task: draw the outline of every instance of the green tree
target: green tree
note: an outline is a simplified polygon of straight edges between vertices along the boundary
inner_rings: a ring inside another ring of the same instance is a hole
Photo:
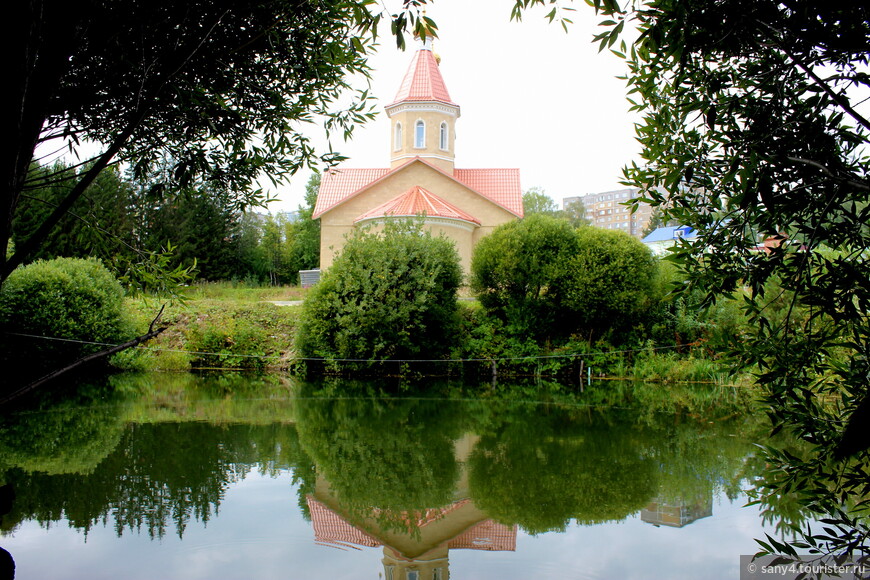
[[[341,253],[307,298],[303,307],[298,346],[303,356],[343,359],[433,359],[447,355],[455,340],[454,332],[457,320],[457,290],[463,279],[457,251],[450,240],[433,237],[422,229],[422,224],[402,220],[387,222],[381,232],[358,231],[348,239]]]
[[[159,205],[146,208],[140,238],[143,247],[151,249],[171,246],[175,248],[172,258],[173,264],[196,269],[199,277],[208,280],[223,280],[238,277],[240,272],[238,241],[241,214],[235,207],[230,194],[205,187],[201,189],[185,190],[164,199]]]
[[[123,290],[113,275],[97,259],[58,258],[50,261],[38,261],[21,268],[0,289],[0,325],[7,333],[0,337],[2,344],[0,355],[9,375],[30,378],[54,365],[61,366],[85,355],[99,351],[103,348],[102,343],[117,344],[133,336],[131,324],[125,315],[123,307]]]
[[[591,220],[587,217],[585,204],[580,200],[575,200],[565,205],[564,209],[562,211],[562,215],[574,228],[592,224]]]
[[[653,300],[655,263],[647,247],[624,233],[594,228],[574,228],[565,220],[539,214],[500,226],[476,246],[471,264],[471,286],[485,309],[507,323],[509,332],[518,335],[530,335],[538,339],[563,338],[572,333],[581,332],[590,339],[619,328],[628,322]]]
[[[532,187],[524,192],[522,197],[523,203],[524,215],[527,216],[537,214],[541,214],[553,216],[559,216],[561,213],[555,201],[549,196],[545,192],[541,187]]]
[[[264,216],[254,211],[246,211],[240,217],[238,230],[237,243],[238,258],[242,268],[251,277],[259,281],[270,278],[272,270],[271,254],[267,251],[263,242],[264,237],[265,223],[270,219],[271,215]]]
[[[147,174],[151,165],[164,158],[174,159],[170,179],[185,187],[202,175],[223,184],[239,208],[265,201],[265,194],[252,183],[265,174],[277,179],[313,160],[314,152],[306,137],[287,128],[322,117],[324,129],[348,136],[355,125],[371,117],[366,91],[344,100],[350,76],[368,73],[366,54],[371,48],[382,13],[369,10],[370,2],[345,0],[248,2],[204,0],[112,3],[98,0],[73,5],[57,0],[29,0],[8,16],[6,44],[8,106],[0,121],[8,146],[4,158],[0,196],[0,282],[40,247],[59,221],[104,168],[117,160],[131,161],[137,175]],[[25,242],[15,245],[15,254],[6,259],[12,224],[28,181],[28,169],[39,144],[56,150],[57,142],[67,138],[100,144],[101,150],[58,205]],[[417,16],[419,0],[411,0],[393,16],[393,30],[402,45],[402,31],[411,26],[424,35],[435,28],[430,19]],[[338,160],[337,154],[326,152],[325,160]]]
[[[289,252],[289,267],[293,280],[298,280],[298,271],[318,268],[320,260],[320,221],[312,219],[321,180],[320,174],[315,173],[310,178],[306,186],[305,203],[298,207],[297,216],[295,220],[287,224],[286,234]]]
[[[285,237],[288,221],[284,213],[274,216],[270,213],[264,219],[262,225],[262,236],[260,242],[261,252],[267,265],[267,272],[269,283],[275,285],[295,280],[295,276],[289,266],[289,245]]]
[[[842,510],[866,498],[868,445],[870,339],[868,262],[870,243],[870,159],[867,155],[870,122],[858,107],[870,83],[866,67],[870,54],[870,7],[838,3],[753,1],[654,0],[623,13],[613,1],[596,0],[593,4],[609,18],[599,40],[627,59],[632,98],[645,121],[637,128],[645,163],[626,168],[627,181],[647,189],[646,198],[666,210],[662,214],[698,230],[697,242],[681,244],[675,257],[689,272],[688,290],[702,289],[710,301],[739,292],[751,324],[735,352],[738,365],[754,365],[775,429],[788,428],[814,446],[815,451],[805,458],[769,449],[769,476],[760,484],[761,500],[770,501],[790,489],[800,490],[805,507],[828,523],[824,536],[799,527],[793,530],[812,551],[869,554],[867,519],[853,519]],[[627,21],[640,32],[631,49],[617,41]],[[765,550],[792,554],[794,548],[786,542],[763,545]]]
[[[506,322],[510,333],[518,335],[528,334],[540,339],[566,329],[558,328],[567,319],[561,309],[565,293],[572,282],[568,264],[578,250],[576,233],[567,222],[547,215],[533,214],[521,220],[510,222],[499,227],[477,244],[472,257],[470,285],[485,309]]]
[[[109,264],[119,256],[134,253],[134,218],[131,210],[133,194],[133,188],[120,174],[114,166],[101,173],[74,204],[67,214],[47,236],[45,245],[32,254],[32,259],[49,259],[57,257],[97,257]],[[42,186],[24,191],[13,223],[12,240],[15,244],[23,244],[68,193],[73,179],[87,168],[77,168],[58,162],[51,166],[42,167],[34,164],[30,170],[32,181]]]
[[[582,228],[576,231],[577,240],[577,251],[568,264],[571,283],[565,290],[562,306],[566,309],[565,315],[572,317],[575,328],[590,337],[600,337],[608,331],[617,331],[629,326],[658,301],[655,287],[656,265],[655,260],[647,247],[637,239],[624,232],[595,228]]]

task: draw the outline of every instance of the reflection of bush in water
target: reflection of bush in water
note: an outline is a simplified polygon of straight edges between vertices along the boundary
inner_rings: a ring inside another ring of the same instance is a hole
[[[539,407],[525,406],[506,417],[502,427],[482,437],[469,460],[471,494],[476,504],[490,516],[506,524],[518,524],[531,534],[565,529],[571,518],[582,524],[620,520],[641,509],[657,492],[656,464],[644,456],[640,433],[628,425],[609,425],[602,421],[571,420],[566,411],[549,409],[547,414],[541,416]]]
[[[82,401],[68,400],[43,413],[32,412],[9,415],[0,424],[0,464],[17,467],[29,472],[43,472],[48,474],[89,473],[116,448],[124,429],[116,408],[109,406],[81,406]]]
[[[297,427],[303,448],[309,453],[345,508],[354,511],[376,508],[395,512],[408,511],[444,506],[452,501],[458,469],[454,454],[453,439],[459,435],[457,414],[442,402],[407,399],[308,399],[299,401]]]

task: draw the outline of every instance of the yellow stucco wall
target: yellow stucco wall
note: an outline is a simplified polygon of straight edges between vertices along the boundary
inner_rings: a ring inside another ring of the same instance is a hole
[[[482,225],[469,232],[438,219],[428,226],[434,235],[443,234],[450,239],[454,240],[465,272],[469,271],[473,246],[500,224],[516,219],[513,214],[446,175],[421,162],[415,162],[388,176],[376,184],[321,215],[321,270],[330,267],[343,246],[345,238],[355,227],[354,220],[374,208],[395,198],[415,186],[420,186],[479,220]]]
[[[437,105],[432,105],[435,109],[428,109],[421,105],[419,109],[411,105],[403,105],[391,114],[391,134],[390,149],[391,169],[395,169],[416,156],[424,158],[430,163],[448,173],[453,173],[455,153],[455,116],[449,112],[458,109],[447,105],[440,105],[440,111]],[[417,121],[423,121],[425,128],[425,137],[424,148],[415,147],[415,137]],[[446,123],[448,128],[448,147],[442,150],[440,146],[440,128],[442,123]],[[400,122],[402,126],[402,138],[400,147],[396,149],[396,126]]]

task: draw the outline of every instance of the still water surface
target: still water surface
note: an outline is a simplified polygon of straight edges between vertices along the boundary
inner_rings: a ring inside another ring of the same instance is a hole
[[[16,495],[11,512],[3,516],[1,546],[13,554],[19,579],[239,579],[256,578],[429,580],[559,578],[738,578],[739,555],[757,552],[754,540],[765,532],[757,507],[745,507],[745,490],[761,470],[752,445],[765,435],[764,424],[724,406],[669,412],[631,405],[604,407],[588,393],[572,395],[559,391],[533,397],[533,389],[471,397],[462,389],[447,390],[444,397],[359,395],[360,385],[305,385],[280,377],[252,379],[150,374],[113,377],[110,387],[80,386],[74,396],[36,403],[5,418],[0,429],[0,469]]]

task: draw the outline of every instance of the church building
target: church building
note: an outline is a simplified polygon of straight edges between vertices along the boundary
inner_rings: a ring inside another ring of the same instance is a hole
[[[452,101],[439,69],[438,61],[428,42],[415,53],[394,101],[385,108],[391,124],[390,164],[388,168],[360,169],[338,167],[323,174],[313,217],[321,220],[321,269],[327,269],[341,251],[345,238],[354,228],[382,224],[386,219],[423,216],[425,227],[435,236],[442,235],[454,241],[464,270],[468,273],[473,248],[477,242],[499,225],[523,216],[522,194],[518,169],[462,169],[454,167],[456,122],[460,115],[460,106]]]

